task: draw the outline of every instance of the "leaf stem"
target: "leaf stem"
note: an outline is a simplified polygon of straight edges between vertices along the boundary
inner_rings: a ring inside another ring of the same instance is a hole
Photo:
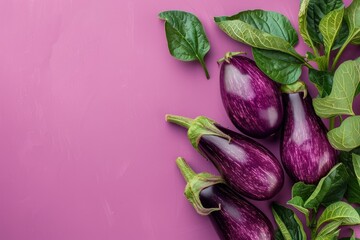
[[[196,176],[196,174],[190,167],[187,163],[184,158],[180,157],[178,157],[176,161],[176,163],[182,174],[187,183]]]
[[[205,72],[206,78],[209,79],[210,79],[210,76],[207,68],[205,63],[203,59],[199,58],[198,58],[200,63],[202,67]]]
[[[335,124],[335,120],[336,116],[329,118],[329,130],[332,130],[334,128]]]
[[[331,72],[334,72],[339,59],[345,49],[350,42],[351,42],[352,36],[350,36],[342,46],[336,56],[334,60],[331,68]]]

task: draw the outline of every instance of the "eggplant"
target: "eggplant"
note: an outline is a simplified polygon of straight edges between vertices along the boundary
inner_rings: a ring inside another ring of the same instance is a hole
[[[167,115],[165,120],[180,125],[188,129],[188,137],[195,149],[202,155],[213,163],[230,187],[247,197],[256,200],[264,200],[269,199],[276,195],[282,188],[284,180],[284,174],[279,162],[273,154],[263,146],[251,139],[245,136],[225,128],[211,120],[205,117],[201,116],[193,120],[185,117],[171,115]]]
[[[268,218],[258,209],[253,205],[241,197],[225,184],[222,178],[208,173],[201,173],[197,174],[192,170],[184,159],[178,157],[177,164],[187,182],[185,190],[185,196],[190,202],[199,214],[204,215],[209,215],[216,230],[220,238],[224,240],[270,240],[274,239],[274,233],[272,225]]]
[[[254,138],[265,138],[279,131],[283,120],[283,108],[280,88],[277,83],[273,81],[268,77],[258,68],[253,60],[243,56],[234,56],[239,53],[227,53],[225,57],[219,61],[223,61],[220,72],[220,89],[223,104],[229,117],[234,125],[243,133]]]
[[[284,86],[283,90],[283,94],[285,109],[285,113],[284,128],[282,129],[280,150],[281,154],[281,159],[284,167],[289,176],[295,181],[301,181],[310,184],[316,183],[324,176],[325,176],[336,163],[337,151],[332,147],[327,138],[327,129],[323,122],[316,114],[313,107],[311,96],[307,93],[306,86],[303,82],[297,82],[292,87]]]

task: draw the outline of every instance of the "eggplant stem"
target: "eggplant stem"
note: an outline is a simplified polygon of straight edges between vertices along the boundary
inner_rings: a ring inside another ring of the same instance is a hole
[[[176,163],[182,174],[187,183],[196,176],[196,174],[191,168],[185,160],[184,158],[180,157],[179,156],[176,160]]]
[[[217,63],[220,64],[225,61],[225,62],[230,63],[230,59],[234,56],[240,55],[242,54],[247,55],[247,53],[245,52],[227,52],[224,57],[218,60]]]
[[[185,128],[188,129],[191,125],[193,121],[193,119],[185,117],[175,115],[167,114],[165,116],[166,121],[172,123],[176,124]]]

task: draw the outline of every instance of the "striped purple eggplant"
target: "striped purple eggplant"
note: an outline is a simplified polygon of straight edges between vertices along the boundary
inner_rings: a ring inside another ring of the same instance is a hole
[[[284,88],[287,93],[283,93],[285,109],[285,115],[284,126],[281,137],[281,157],[283,165],[289,176],[295,181],[302,181],[306,183],[316,183],[329,172],[336,162],[337,152],[332,147],[328,141],[327,136],[327,129],[319,117],[315,113],[312,103],[312,99],[307,93],[306,87],[304,83],[298,81],[296,91],[292,90],[288,91]]]
[[[254,61],[246,57],[240,56],[233,56],[238,53],[227,53],[225,57],[219,61],[223,61],[220,72],[220,87],[223,104],[229,117],[234,125],[242,132],[247,135],[256,138],[265,138],[275,133],[280,129],[283,118],[283,108],[280,89],[278,85],[264,74],[256,65]]]
[[[270,240],[274,239],[273,228],[268,218],[258,209],[253,205],[241,197],[227,186],[224,182],[221,177],[214,176],[208,173],[202,173],[196,174],[182,158],[177,158],[177,164],[187,182],[185,190],[185,195],[190,202],[199,214],[204,215],[209,215],[216,230],[220,238],[224,240]]]
[[[194,120],[179,116],[167,115],[165,119],[169,122],[175,123],[188,129],[188,137],[195,149],[202,155],[213,163],[230,187],[247,197],[257,200],[262,200],[269,199],[276,195],[281,189],[283,185],[284,177],[283,171],[279,162],[273,154],[263,146],[251,139],[245,136],[225,128],[205,117],[198,117]]]

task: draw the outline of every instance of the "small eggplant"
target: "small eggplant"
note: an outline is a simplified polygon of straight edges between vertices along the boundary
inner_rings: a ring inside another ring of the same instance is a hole
[[[290,177],[295,181],[302,181],[306,183],[316,183],[329,172],[336,162],[337,152],[330,144],[326,136],[327,130],[321,119],[317,116],[313,108],[311,97],[307,94],[307,90],[305,84],[299,81],[292,85],[284,85],[283,90],[284,94],[285,114],[284,127],[281,136],[281,157],[283,165]]]
[[[189,166],[184,159],[178,158],[176,162],[184,177],[187,183],[185,190],[185,196],[200,215],[210,215],[213,225],[221,239],[226,240],[270,240],[274,239],[273,228],[268,218],[258,209],[253,205],[238,195],[225,184],[222,178],[208,173],[202,173],[196,174]]]
[[[263,146],[251,139],[245,136],[232,131],[223,127],[211,120],[205,117],[198,117],[194,120],[179,116],[167,115],[165,120],[180,125],[188,129],[188,137],[195,149],[214,164],[230,187],[249,198],[257,200],[264,200],[269,199],[276,195],[282,188],[284,180],[284,176],[283,171],[279,162],[273,154]]]
[[[224,61],[221,67],[220,74],[220,87],[223,104],[229,117],[234,125],[243,133],[251,137],[258,138],[264,138],[274,134],[280,129],[283,118],[283,108],[280,89],[278,85],[263,73],[256,65],[254,61],[246,57],[240,56],[234,56],[240,53],[227,53],[224,58],[219,60],[219,62]]]

